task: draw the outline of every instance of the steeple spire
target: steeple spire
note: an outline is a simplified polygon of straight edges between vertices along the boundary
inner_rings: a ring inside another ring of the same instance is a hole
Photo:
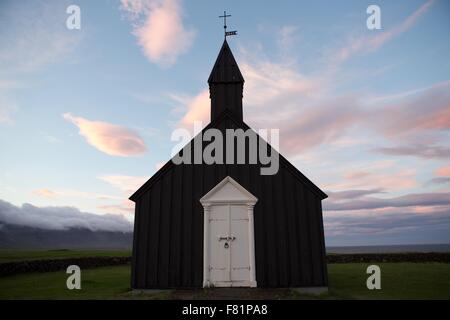
[[[240,71],[236,61],[226,40],[225,39],[208,80],[210,90],[211,108],[211,121],[218,117],[220,113],[227,109],[232,112],[237,119],[241,121],[243,120],[242,100],[244,79]]]

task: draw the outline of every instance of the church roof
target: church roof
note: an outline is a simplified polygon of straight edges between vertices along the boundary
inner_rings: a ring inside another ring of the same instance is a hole
[[[215,63],[208,80],[208,83],[229,83],[244,82],[244,79],[240,71],[237,63],[228,44],[226,40],[225,40],[219,53]]]
[[[282,166],[288,170],[310,190],[315,194],[322,199],[329,197],[322,190],[304,175],[284,157],[279,153],[280,170]],[[176,166],[171,159],[161,168],[128,199],[135,201],[157,181],[165,175],[169,171]],[[211,128],[218,128],[220,124],[227,119],[232,121],[239,128],[244,130],[251,129],[245,122],[239,120],[228,110],[224,110],[218,117],[207,125],[199,134],[203,134],[207,130]],[[195,136],[188,144],[192,144],[195,138]],[[270,149],[275,150],[268,144],[267,144]],[[262,138],[256,133],[258,138]]]

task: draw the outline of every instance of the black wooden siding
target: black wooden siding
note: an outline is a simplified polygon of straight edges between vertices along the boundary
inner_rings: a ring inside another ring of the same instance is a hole
[[[198,200],[228,175],[229,175],[258,198],[254,212],[256,273],[257,287],[280,287],[327,286],[327,275],[321,202],[323,196],[302,180],[288,162],[280,160],[280,169],[275,176],[261,176],[259,165],[167,165],[162,169],[163,173],[157,174],[150,186],[132,197],[136,203],[135,220],[135,229],[132,266],[132,288],[149,288],[202,287],[203,275],[203,208]],[[218,128],[233,128],[237,125],[232,121],[222,121]]]

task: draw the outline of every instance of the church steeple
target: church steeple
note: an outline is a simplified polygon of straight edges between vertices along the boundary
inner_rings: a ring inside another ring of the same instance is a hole
[[[226,40],[225,39],[208,80],[210,93],[211,105],[211,122],[215,119],[226,109],[232,112],[236,118],[241,121],[243,120],[243,114],[242,103],[244,79],[235,60]]]

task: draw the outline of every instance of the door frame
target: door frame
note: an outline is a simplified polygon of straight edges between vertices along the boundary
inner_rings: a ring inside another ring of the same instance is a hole
[[[212,206],[223,205],[243,205],[247,206],[248,222],[249,264],[250,266],[249,281],[243,281],[217,282],[213,285],[220,287],[228,287],[232,286],[245,287],[257,287],[256,276],[254,234],[254,207],[258,199],[236,181],[229,176],[227,176],[200,199],[202,205],[204,210],[204,227],[203,250],[203,287],[211,287],[213,284],[210,278],[210,257],[209,253],[210,231],[210,214]],[[232,184],[240,193],[240,197],[234,197],[232,196],[228,199],[215,199],[214,195],[223,188],[227,184]]]

